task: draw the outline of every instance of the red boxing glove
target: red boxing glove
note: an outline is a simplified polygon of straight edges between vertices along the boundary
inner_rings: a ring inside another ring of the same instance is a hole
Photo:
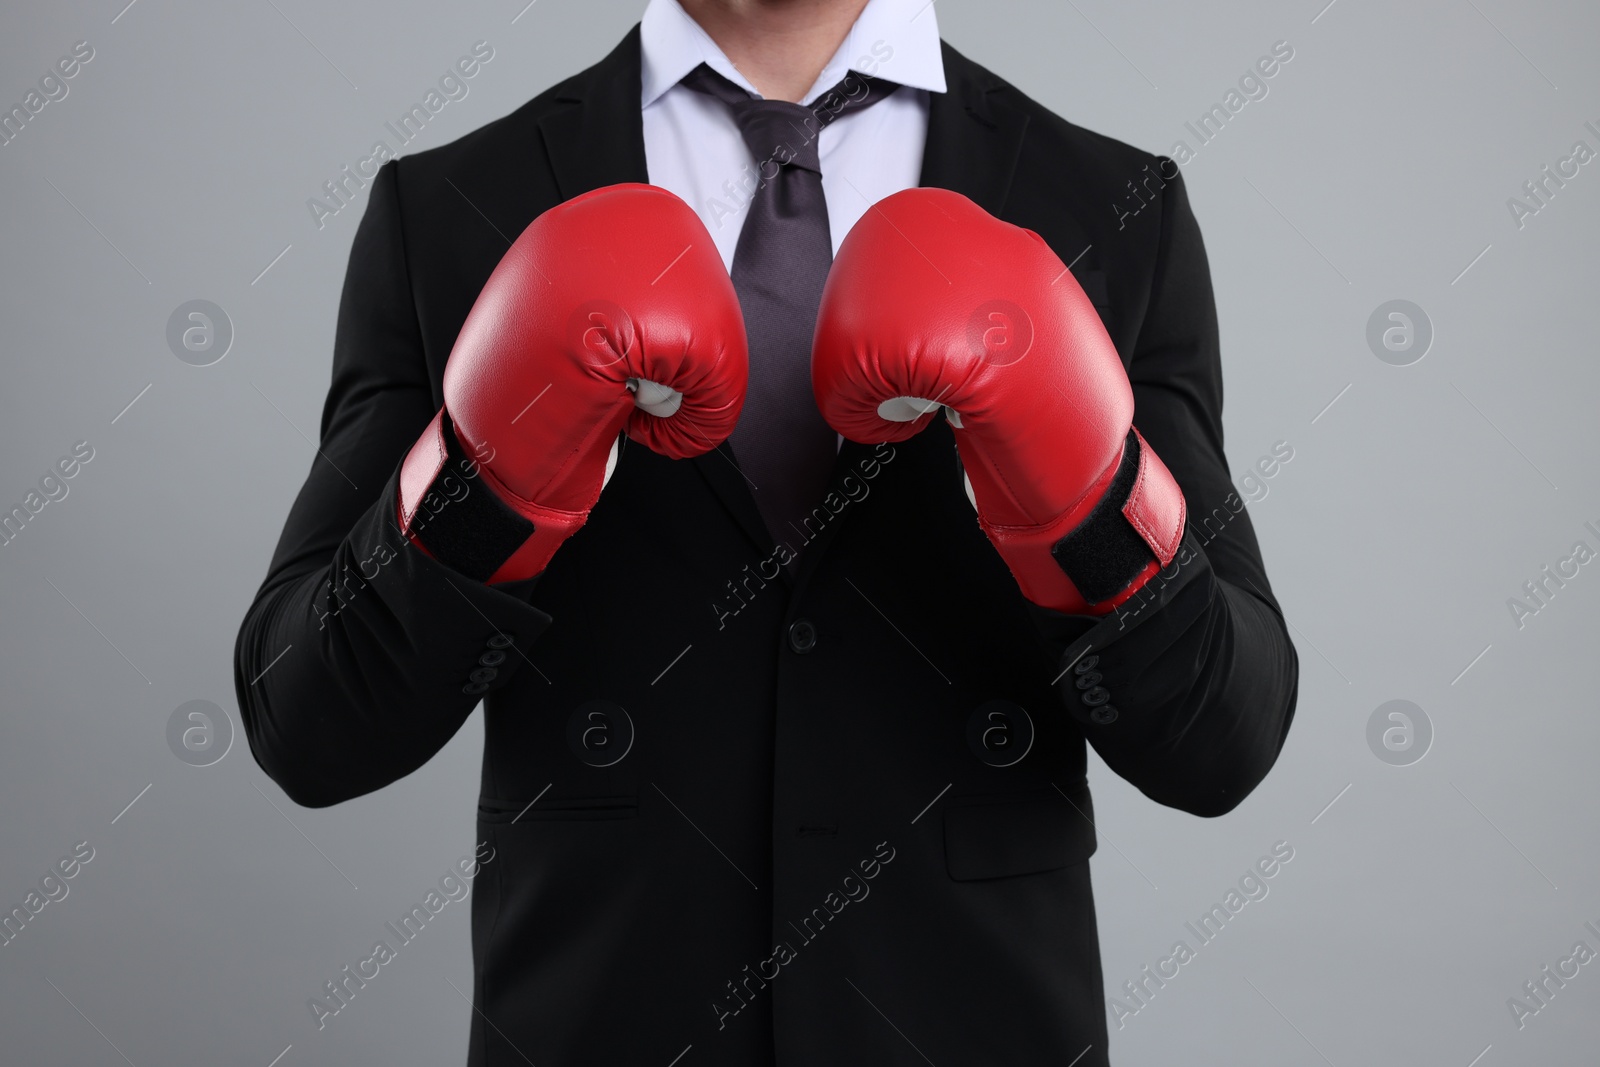
[[[864,215],[843,242],[825,286],[814,343],[813,384],[821,413],[836,431],[861,444],[905,440],[921,430],[942,407],[952,427],[981,526],[1032,603],[1066,613],[1104,615],[1128,599],[1173,559],[1184,531],[1186,502],[1170,472],[1132,427],[1134,399],[1124,368],[1092,305],[1065,266],[1037,234],[997,220],[960,194],[938,189],[911,189],[886,198]]]
[[[398,509],[401,528],[414,543],[467,576],[494,584],[540,574],[560,545],[584,523],[613,467],[620,432],[670,458],[688,458],[711,450],[731,435],[744,399],[748,373],[746,340],[737,295],[712,239],[694,212],[674,195],[658,187],[629,183],[595,190],[552,208],[530,223],[496,267],[464,322],[444,371],[444,406],[408,454],[401,469]]]

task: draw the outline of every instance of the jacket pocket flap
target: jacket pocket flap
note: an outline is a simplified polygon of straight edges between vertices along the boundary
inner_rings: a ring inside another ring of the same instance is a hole
[[[478,808],[478,820],[485,823],[514,823],[523,824],[542,821],[631,819],[638,816],[637,796],[608,796],[543,799],[536,798],[537,803],[480,796]]]
[[[1059,793],[1054,789],[1035,795],[958,799],[944,813],[946,868],[951,878],[960,881],[1002,878],[1057,869],[1087,860],[1096,849],[1091,803],[1086,783]]]

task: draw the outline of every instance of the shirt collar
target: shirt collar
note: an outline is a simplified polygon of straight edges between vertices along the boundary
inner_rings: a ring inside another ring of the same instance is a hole
[[[929,0],[869,0],[843,43],[824,68],[805,100],[809,103],[854,70],[916,89],[938,92],[946,91],[941,49],[934,6]],[[642,106],[646,108],[702,62],[753,94],[755,88],[735,68],[711,38],[686,13],[677,0],[650,0],[641,23],[642,69]]]

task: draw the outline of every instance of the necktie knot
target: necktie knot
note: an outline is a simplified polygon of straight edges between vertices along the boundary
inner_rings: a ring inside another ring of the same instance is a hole
[[[822,125],[809,107],[789,102],[749,98],[732,106],[732,114],[747,146],[760,164],[773,163],[800,167],[821,174],[817,140]]]
[[[758,169],[770,170],[772,165],[797,167],[820,174],[818,138],[822,129],[844,114],[870,106],[896,90],[899,85],[853,71],[809,105],[757,98],[705,64],[701,64],[682,79],[682,85],[718,99],[728,106],[746,144],[758,162]]]

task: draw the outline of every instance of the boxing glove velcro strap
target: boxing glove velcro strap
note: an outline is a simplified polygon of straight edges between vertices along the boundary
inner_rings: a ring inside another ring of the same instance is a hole
[[[444,456],[404,531],[437,559],[474,581],[485,582],[534,534],[535,524],[498,496],[481,477],[481,465],[469,457],[456,436],[448,412],[440,410],[437,442],[443,445]]]
[[[1139,480],[1142,440],[1135,431],[1130,430],[1126,438],[1121,461],[1106,492],[1084,520],[1051,547],[1052,557],[1085,600],[1092,604],[1103,602],[1121,592],[1154,562],[1161,562],[1143,535],[1129,520],[1124,509]]]

